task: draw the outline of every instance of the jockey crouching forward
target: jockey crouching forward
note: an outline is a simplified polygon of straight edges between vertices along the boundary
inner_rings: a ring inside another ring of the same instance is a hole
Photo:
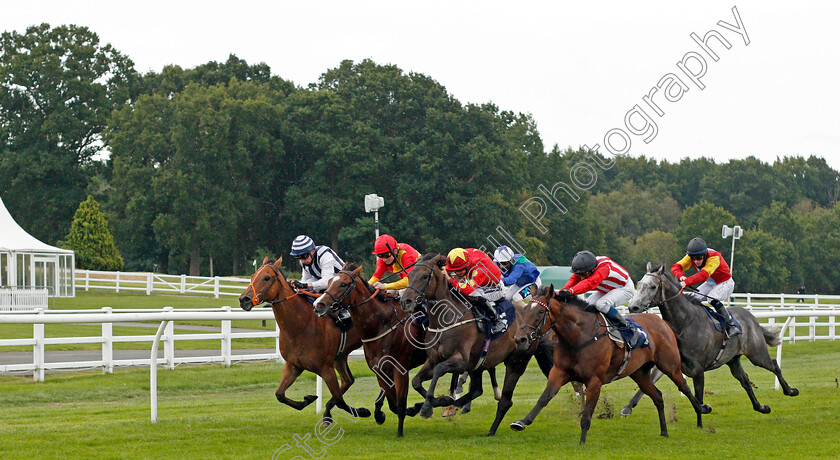
[[[729,267],[720,252],[708,248],[704,240],[698,237],[693,239],[688,243],[685,256],[671,267],[671,272],[679,280],[682,287],[702,282],[696,293],[692,292],[684,293],[688,296],[699,301],[708,307],[712,307],[726,319],[727,338],[742,333],[724,306],[722,302],[730,297],[734,290],[734,284]],[[698,272],[688,278],[683,271],[693,266]]]
[[[500,246],[495,250],[493,261],[498,265],[503,276],[502,281],[505,287],[504,293],[504,297],[515,305],[524,307],[526,302],[541,284],[539,277],[539,271],[536,266],[521,254],[517,254],[510,248],[506,246]],[[530,287],[532,292],[522,293],[523,289]]]
[[[321,245],[316,246],[313,240],[305,235],[298,235],[292,243],[290,255],[298,259],[302,270],[300,281],[292,281],[291,283],[295,288],[307,290],[317,293],[325,291],[330,280],[342,269],[344,262],[330,247]],[[338,320],[345,323],[351,318],[346,308],[338,311]]]
[[[589,296],[587,302],[605,315],[610,321],[619,326],[629,328],[634,332],[630,343],[634,344],[638,342],[640,334],[637,328],[631,326],[623,316],[619,314],[615,307],[623,304],[631,299],[634,293],[634,284],[627,270],[606,256],[595,256],[592,252],[585,250],[577,253],[574,257],[572,263],[572,270],[573,274],[560,292],[566,292],[570,295],[579,295],[593,290],[597,291]]]
[[[494,306],[498,303],[506,302],[501,284],[501,271],[483,251],[471,248],[455,248],[450,251],[447,257],[445,276],[450,285],[461,293],[469,297],[472,302],[481,308],[493,324],[491,334],[494,335],[503,332],[507,326],[506,320],[498,315]]]
[[[373,255],[377,256],[376,268],[368,283],[377,289],[391,291],[395,291],[399,297],[408,285],[408,274],[414,269],[413,265],[420,256],[419,252],[407,243],[398,243],[392,235],[384,234],[375,240]],[[387,283],[379,282],[387,272],[390,279],[397,275],[399,280]]]

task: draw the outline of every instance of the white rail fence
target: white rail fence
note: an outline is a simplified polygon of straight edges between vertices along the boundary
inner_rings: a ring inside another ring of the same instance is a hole
[[[48,289],[24,288],[9,288],[7,289],[0,289],[0,311],[33,311],[37,308],[48,309]]]
[[[250,282],[249,278],[229,277],[207,277],[180,275],[173,275],[142,272],[117,272],[84,270],[76,269],[75,286],[77,290],[111,290],[118,293],[122,291],[141,291],[149,295],[154,293],[163,294],[187,294],[212,295],[216,298],[223,296],[238,296],[246,289]]]

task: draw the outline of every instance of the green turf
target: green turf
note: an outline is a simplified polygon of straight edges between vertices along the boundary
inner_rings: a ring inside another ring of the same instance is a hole
[[[745,363],[760,401],[773,407],[770,415],[754,413],[743,390],[725,368],[707,374],[705,400],[715,410],[704,418],[705,427],[697,430],[691,406],[667,380],[657,385],[664,393],[670,438],[660,438],[654,407],[645,398],[629,418],[616,415],[636,388],[628,378],[605,386],[585,447],[579,447],[578,405],[569,388],[565,387],[525,432],[512,432],[507,425],[527,414],[544,388],[545,380],[533,364],[518,385],[512,407],[495,438],[484,438],[496,411],[488,386],[470,414],[443,420],[438,409],[432,419],[407,418],[405,438],[395,439],[395,418],[390,412],[384,426],[376,426],[371,419],[353,420],[336,416],[335,430],[326,435],[336,440],[329,446],[314,437],[318,419],[311,407],[299,412],[278,403],[273,397],[282,366],[272,363],[237,365],[227,369],[217,365],[189,366],[159,371],[159,423],[150,424],[148,369],[117,370],[113,375],[85,372],[51,374],[44,383],[33,383],[25,377],[0,377],[0,403],[3,415],[0,425],[0,450],[5,458],[270,458],[287,443],[291,448],[276,458],[311,457],[296,445],[295,436],[306,441],[316,455],[333,458],[526,458],[838,458],[837,432],[840,428],[839,347],[837,341],[785,345],[783,368],[789,382],[800,389],[801,395],[791,399],[774,390],[772,374]],[[287,394],[297,400],[314,391],[312,374],[305,373]],[[362,361],[351,363],[358,383],[373,376]],[[360,394],[351,388],[350,395],[359,402]],[[419,401],[418,395],[411,393],[409,402]]]

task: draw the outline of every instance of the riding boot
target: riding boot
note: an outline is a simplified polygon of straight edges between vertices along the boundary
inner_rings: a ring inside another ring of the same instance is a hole
[[[491,334],[495,335],[500,333],[506,328],[506,323],[503,321],[501,319],[497,313],[493,302],[485,301],[487,302],[481,302],[482,308],[485,314],[491,322],[492,326]]]
[[[735,324],[731,315],[720,300],[716,299],[710,299],[709,302],[715,309],[716,311],[726,319],[726,334],[728,338],[743,333],[739,326]]]
[[[633,335],[629,342],[631,345],[635,345],[639,341],[640,337],[640,333],[638,329],[634,327],[620,314],[617,311],[614,307],[610,307],[607,313],[606,312],[606,317],[615,324],[621,327],[628,328],[632,331]]]

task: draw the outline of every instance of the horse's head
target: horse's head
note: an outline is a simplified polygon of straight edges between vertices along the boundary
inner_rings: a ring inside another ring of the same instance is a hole
[[[409,283],[400,302],[403,310],[409,312],[424,302],[428,298],[433,299],[436,291],[441,283],[445,283],[441,269],[446,263],[446,256],[434,253],[424,254],[414,265],[414,269],[408,274]]]
[[[645,311],[664,300],[664,292],[665,286],[669,281],[663,265],[654,268],[650,262],[648,262],[645,275],[638,282],[633,296],[628,304],[629,313],[640,313]]]
[[[514,340],[519,351],[525,351],[530,348],[533,343],[539,341],[551,328],[551,321],[548,320],[551,307],[551,302],[554,298],[555,294],[553,284],[546,288],[542,288],[531,300],[526,306],[520,319],[520,329],[515,332]]]
[[[352,270],[347,270],[351,265],[346,263],[342,270],[337,273],[330,281],[324,294],[317,299],[313,305],[316,315],[322,317],[327,314],[329,309],[336,310],[343,306],[350,306],[351,296],[357,285],[361,281],[360,274],[363,267],[360,266]]]
[[[276,261],[271,261],[268,257],[264,257],[262,266],[252,275],[250,284],[239,297],[240,306],[243,310],[250,311],[252,307],[266,301],[272,301],[278,298],[284,290],[288,288],[286,280],[280,269],[282,262],[282,256]]]

